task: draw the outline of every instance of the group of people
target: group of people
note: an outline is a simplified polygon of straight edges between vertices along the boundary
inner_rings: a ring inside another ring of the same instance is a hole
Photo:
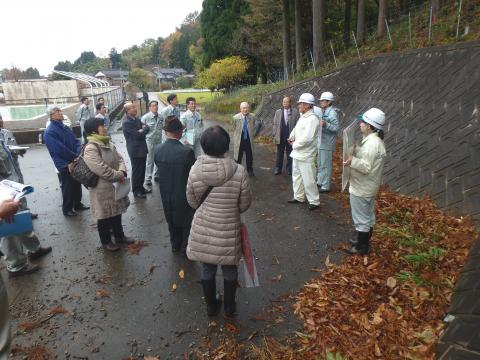
[[[166,133],[163,128],[167,118],[170,116],[174,116],[180,120],[184,128],[180,141],[185,145],[194,151],[196,158],[202,154],[200,143],[200,138],[204,128],[204,124],[201,115],[196,109],[196,99],[192,97],[186,98],[186,106],[187,110],[180,116],[179,104],[177,94],[170,94],[167,98],[168,105],[159,112],[159,104],[157,100],[153,100],[148,103],[148,111],[141,119],[137,117],[138,110],[134,104],[128,103],[124,106],[125,110],[125,116],[122,122],[122,128],[127,144],[127,149],[132,165],[132,189],[134,197],[139,198],[146,198],[146,194],[151,193],[152,189],[152,180],[158,181],[158,168],[154,162],[155,149],[166,140]]]
[[[305,93],[300,96],[297,105],[298,111],[291,106],[291,98],[285,97],[282,102],[282,108],[276,111],[273,121],[273,137],[277,146],[277,152],[275,168],[275,175],[281,174],[285,154],[287,156],[286,167],[287,174],[292,175],[293,197],[288,203],[303,203],[308,202],[308,208],[313,211],[319,207],[319,193],[331,191],[332,164],[337,134],[339,129],[338,110],[333,106],[334,96],[331,92],[323,92],[320,97],[320,107],[315,107],[316,99],[311,93]],[[353,154],[342,163],[350,168],[349,188],[352,217],[357,234],[357,239],[351,241],[352,247],[346,251],[350,254],[367,254],[370,249],[370,240],[372,236],[375,220],[374,203],[381,181],[386,152],[383,140],[384,134],[385,114],[377,108],[371,108],[358,118],[360,128],[363,138],[360,144],[355,147]]]
[[[158,115],[158,102],[150,101],[148,113],[142,119],[136,118],[136,107],[128,102],[125,106],[126,114],[122,124],[129,156],[132,163],[132,191],[138,195],[139,187],[144,185],[143,176],[148,153],[153,159],[152,171],[158,183],[171,243],[171,251],[202,263],[201,277],[208,315],[213,316],[219,312],[222,302],[216,288],[215,277],[218,265],[221,265],[224,277],[224,312],[227,317],[234,316],[236,309],[235,299],[238,273],[237,266],[242,255],[240,236],[240,213],[248,209],[252,199],[247,170],[225,154],[229,151],[230,136],[220,125],[205,129],[198,123],[202,120],[195,111],[195,98],[187,99],[187,111],[180,120],[169,97],[171,108],[163,111],[166,116]],[[118,244],[134,242],[123,234],[121,223],[121,215],[129,205],[128,197],[115,199],[114,182],[125,182],[127,175],[125,164],[99,119],[90,119],[85,122],[84,130],[87,137],[84,159],[90,170],[100,177],[98,185],[90,190],[90,200],[92,212],[98,221],[98,229],[104,249],[114,251],[119,249]],[[110,231],[115,236],[112,242]],[[147,134],[153,142],[149,144]],[[193,134],[188,134],[189,130],[194,130]]]
[[[217,291],[216,278],[217,267],[221,264],[224,280],[224,312],[227,317],[234,316],[236,310],[235,299],[238,273],[237,266],[242,256],[240,214],[248,209],[252,200],[249,177],[253,176],[253,139],[262,127],[262,121],[250,113],[249,104],[242,101],[239,113],[232,118],[234,160],[227,156],[230,146],[230,135],[221,125],[205,128],[193,97],[186,100],[187,111],[180,116],[177,97],[173,94],[168,97],[168,105],[159,113],[159,103],[155,100],[148,102],[149,112],[139,119],[135,105],[131,103],[124,104],[125,115],[121,124],[131,164],[131,188],[135,198],[144,198],[152,189],[152,180],[157,181],[168,226],[172,251],[202,264],[201,281],[209,316],[214,316],[221,310],[222,300]],[[129,177],[126,164],[109,135],[109,121],[105,119],[105,104],[97,104],[98,115],[80,121],[84,145],[63,122],[64,118],[61,108],[54,106],[49,109],[50,123],[45,132],[45,142],[61,180],[63,214],[68,217],[77,215],[77,211],[90,209],[82,203],[82,186],[69,173],[68,165],[80,155],[88,167],[99,179],[97,185],[89,189],[91,212],[96,219],[100,241],[105,251],[118,251],[121,245],[134,243],[134,239],[125,235],[122,224],[122,215],[130,205],[128,196],[117,198],[115,184],[124,184]],[[273,121],[273,136],[277,145],[277,153],[274,174],[280,175],[285,161],[287,173],[292,176],[293,196],[289,203],[308,203],[309,210],[319,208],[319,193],[331,190],[332,157],[339,128],[338,111],[334,106],[334,95],[325,91],[320,98],[320,107],[316,108],[316,97],[308,93],[301,94],[295,109],[289,96],[283,99],[282,108],[276,111]],[[375,221],[374,205],[381,179],[386,152],[383,141],[384,113],[375,107],[358,117],[362,140],[342,165],[350,167],[350,203],[357,236],[348,252],[352,254],[368,254]],[[35,233],[1,238],[0,249],[7,263],[7,270],[14,275],[35,272],[39,267],[29,262],[50,252],[52,247],[41,247]],[[9,150],[7,146],[12,137],[6,130],[0,130],[0,174],[2,178],[24,182],[16,156],[22,155]],[[0,203],[0,221],[8,221],[17,210],[26,208],[26,201]],[[246,168],[240,164],[246,154]],[[88,101],[83,101],[84,108],[88,108]]]

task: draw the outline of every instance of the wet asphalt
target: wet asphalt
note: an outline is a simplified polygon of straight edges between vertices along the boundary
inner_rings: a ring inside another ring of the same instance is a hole
[[[123,219],[124,230],[127,235],[148,243],[137,255],[124,250],[116,253],[105,253],[101,250],[95,221],[88,210],[75,218],[64,218],[61,209],[61,193],[53,164],[44,145],[33,145],[20,161],[26,183],[35,186],[35,192],[28,196],[29,207],[40,215],[33,225],[42,243],[53,247],[53,252],[37,262],[42,268],[36,273],[18,278],[8,278],[4,264],[0,264],[8,288],[12,321],[13,346],[27,347],[36,344],[46,346],[59,359],[122,359],[132,356],[140,358],[144,355],[158,356],[162,359],[182,358],[195,347],[201,345],[207,335],[213,339],[227,331],[222,314],[215,318],[207,318],[199,279],[201,266],[171,252],[167,225],[165,221],[158,186],[154,185],[153,193],[145,200],[137,200],[130,194],[131,204]],[[254,197],[253,206],[242,216],[248,227],[255,256],[261,286],[257,288],[240,288],[237,293],[237,318],[234,323],[239,332],[236,336],[240,339],[251,338],[254,342],[264,335],[272,335],[281,338],[302,326],[294,317],[291,302],[287,297],[300,289],[305,281],[319,274],[314,270],[323,268],[326,256],[335,262],[342,256],[336,246],[350,236],[352,231],[348,223],[348,215],[330,195],[321,195],[321,210],[309,211],[306,206],[286,203],[292,195],[290,178],[284,173],[278,176],[273,176],[274,152],[272,146],[256,144],[254,151],[254,165],[255,177],[251,178]],[[119,131],[113,135],[113,140],[130,167],[123,136]],[[25,321],[39,321],[41,325],[28,332],[21,331],[17,326]],[[48,318],[50,308],[61,305],[68,312]],[[219,289],[224,290],[220,270],[216,279]],[[88,205],[88,191],[83,189],[83,202]],[[239,281],[243,284],[243,271],[240,269]],[[179,274],[181,270],[185,273],[183,280]]]

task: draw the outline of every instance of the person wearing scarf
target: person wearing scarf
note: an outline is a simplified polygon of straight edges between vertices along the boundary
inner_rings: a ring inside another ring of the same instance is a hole
[[[97,220],[98,232],[103,249],[107,251],[116,251],[120,249],[119,244],[132,244],[134,240],[126,236],[123,231],[121,215],[125,213],[130,203],[128,196],[117,200],[115,198],[115,190],[114,183],[124,183],[127,177],[127,172],[124,160],[112,142],[107,130],[102,119],[96,118],[92,118],[85,121],[84,129],[87,141],[83,157],[85,162],[91,171],[99,176],[98,184],[94,187],[89,189],[90,201],[92,214]],[[111,230],[113,233],[113,242],[111,236]]]

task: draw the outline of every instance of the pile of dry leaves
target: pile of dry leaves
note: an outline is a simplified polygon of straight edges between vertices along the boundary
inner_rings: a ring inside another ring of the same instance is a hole
[[[246,343],[238,344],[232,339],[223,339],[217,347],[204,354],[203,359],[324,359],[434,359],[434,346],[445,326],[442,320],[447,312],[459,271],[466,261],[470,247],[479,236],[471,219],[451,216],[439,210],[430,199],[405,196],[382,188],[377,197],[377,222],[372,240],[372,252],[366,257],[348,257],[339,265],[332,264],[327,257],[325,270],[319,277],[308,282],[295,297],[294,312],[304,323],[304,331],[293,334],[288,340],[280,342],[267,338],[263,339],[261,347]],[[335,155],[334,177],[339,181],[341,173],[341,156],[338,150]],[[347,208],[348,204],[348,193],[334,193],[335,197]]]
[[[295,312],[304,322],[304,334],[299,351],[311,354],[323,354],[327,350],[340,353],[349,359],[369,359],[380,357],[389,359],[420,358],[424,359],[433,358],[433,346],[444,328],[442,320],[447,311],[458,272],[465,262],[470,248],[477,235],[475,225],[468,219],[451,217],[442,212],[427,198],[413,198],[383,190],[378,195],[377,225],[372,241],[372,251],[368,257],[349,257],[339,266],[327,263],[327,268],[320,278],[312,280],[296,298]]]

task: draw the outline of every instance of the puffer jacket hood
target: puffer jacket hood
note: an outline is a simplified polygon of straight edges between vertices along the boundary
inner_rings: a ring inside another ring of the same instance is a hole
[[[230,158],[221,157],[214,157],[206,155],[201,155],[197,160],[197,166],[199,169],[200,180],[207,186],[218,186],[222,185],[230,179],[231,179],[237,170],[238,164]]]

